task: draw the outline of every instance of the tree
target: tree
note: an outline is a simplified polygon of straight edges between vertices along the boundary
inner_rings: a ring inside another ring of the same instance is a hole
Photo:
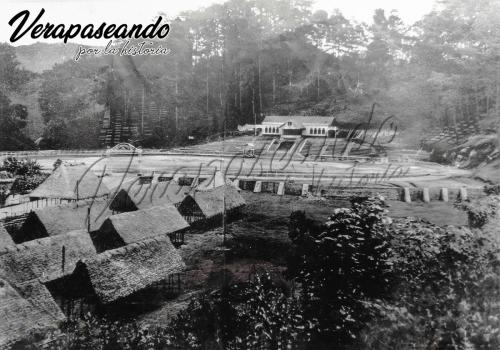
[[[292,259],[295,263],[290,265],[289,272],[302,286],[301,297],[307,319],[318,319],[317,335],[327,344],[343,344],[355,339],[369,317],[369,310],[364,303],[369,300],[388,297],[391,286],[392,267],[389,261],[391,256],[389,226],[390,221],[386,216],[386,212],[380,199],[370,198],[364,202],[354,203],[352,209],[336,209],[334,213],[322,227],[315,227],[303,222],[304,216],[300,213],[292,213],[290,235],[296,251]]]
[[[14,157],[9,157],[4,160],[3,165],[0,167],[0,171],[4,171],[11,175],[10,176],[16,178],[10,190],[10,194],[26,194],[28,193],[40,185],[45,179],[47,175],[41,172],[41,166],[34,160],[25,160],[27,159],[19,160]]]
[[[24,130],[27,124],[28,113],[26,108],[24,105],[16,104],[11,104],[7,96],[0,91],[0,150],[6,151],[19,150],[34,149],[34,142],[25,135]]]
[[[300,303],[290,292],[289,288],[284,284],[280,284],[268,274],[255,275],[253,280],[247,283],[239,283],[224,287],[221,290],[206,294],[191,302],[189,306],[179,314],[172,324],[173,342],[184,348],[197,349],[202,349],[211,344],[226,349],[246,349],[258,347],[268,349],[298,348],[309,341],[315,324],[314,320],[305,320]]]

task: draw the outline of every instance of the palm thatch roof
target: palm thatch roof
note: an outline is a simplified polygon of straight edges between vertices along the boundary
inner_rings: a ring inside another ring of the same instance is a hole
[[[12,246],[9,246],[0,251],[0,277],[4,278],[17,285],[36,279],[45,282],[54,280],[63,277],[72,273],[78,260],[91,257],[97,254],[89,234],[85,231],[82,230],[78,231],[74,231],[64,234],[35,240]]]
[[[218,187],[225,186],[225,185],[234,186],[233,182],[225,177],[221,171],[216,171],[214,174],[199,184],[196,188],[197,191],[201,191],[212,190]]]
[[[183,230],[189,227],[189,225],[178,211],[173,205],[166,205],[164,206],[157,206],[147,209],[123,213],[111,216],[106,219],[96,235],[95,241],[99,241],[100,239],[110,235],[117,236],[121,246],[147,239]]]
[[[183,207],[184,203],[190,202],[194,201],[206,218],[211,218],[224,213],[224,209],[227,211],[231,211],[239,208],[245,205],[246,202],[235,187],[231,185],[225,185],[211,190],[201,191],[195,191],[188,196],[179,207],[179,211],[183,214]]]
[[[103,182],[86,166],[72,166],[61,164],[44,182],[29,194],[30,197],[39,198],[56,198],[72,200],[101,197],[109,194],[109,190]]]
[[[159,236],[155,238],[148,239],[116,249],[104,252],[91,259],[86,259],[78,263],[77,269],[82,269],[88,277],[91,285],[99,301],[104,304],[110,303],[132,295],[137,292],[152,286],[158,282],[165,280],[169,275],[181,272],[185,266],[181,257],[168,238]]]
[[[24,285],[20,288],[15,288],[4,279],[0,279],[0,349],[9,349],[16,343],[39,332],[57,328],[59,322],[64,320],[64,316],[54,301],[45,287],[36,281]]]
[[[12,238],[8,232],[3,225],[3,224],[0,223],[0,249],[8,245],[10,245],[14,244],[14,241],[12,239]]]
[[[142,184],[133,183],[125,187],[122,186],[116,193],[109,207],[113,210],[122,211],[128,211],[151,208],[151,207],[155,206],[180,203],[184,199],[191,188],[187,186],[180,186],[174,181],[168,181],[166,182],[162,182],[146,184]]]
[[[104,220],[114,213],[108,209],[106,201],[96,201],[90,204],[84,203],[74,203],[66,205],[47,207],[30,212],[15,238],[16,242],[23,242],[27,240],[32,239],[63,234],[71,231],[87,229],[89,222],[91,231],[97,230],[102,224]],[[88,219],[89,207],[90,209],[90,221]]]

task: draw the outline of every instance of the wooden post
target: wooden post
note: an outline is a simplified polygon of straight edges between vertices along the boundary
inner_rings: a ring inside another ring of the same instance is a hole
[[[254,191],[252,192],[256,193],[260,193],[261,191],[262,186],[262,182],[260,181],[256,181],[254,189]]]
[[[404,202],[409,203],[411,203],[411,197],[410,188],[406,187],[404,189]]]
[[[461,187],[460,190],[460,200],[463,201],[467,200],[468,199],[467,188],[465,187]]]
[[[441,200],[444,202],[448,202],[449,199],[448,194],[448,188],[441,188]]]
[[[284,194],[285,183],[283,182],[279,182],[277,193],[277,194],[281,196],[281,195],[285,195]]]
[[[309,184],[303,184],[302,187],[302,196],[307,196],[309,191]]]
[[[235,179],[233,182],[234,186],[239,189],[240,189],[239,183],[240,185],[240,181],[239,179]]]
[[[429,203],[430,201],[430,199],[429,188],[423,188],[422,190],[422,194],[423,200],[425,203]]]

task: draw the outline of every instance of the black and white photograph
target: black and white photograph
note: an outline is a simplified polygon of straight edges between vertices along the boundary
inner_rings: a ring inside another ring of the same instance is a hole
[[[0,0],[0,350],[500,350],[500,0]]]

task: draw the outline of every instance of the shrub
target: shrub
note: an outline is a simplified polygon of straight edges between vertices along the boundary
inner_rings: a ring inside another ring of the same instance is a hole
[[[206,294],[191,302],[186,310],[181,311],[172,325],[172,336],[173,342],[182,348],[191,349],[204,349],[210,344],[218,344],[219,348],[245,350],[251,348],[276,349],[295,349],[308,342],[315,324],[305,319],[300,305],[287,289],[275,282],[269,274],[255,275],[253,281],[231,285],[218,291]]]
[[[44,181],[47,176],[41,172],[41,166],[34,160],[19,160],[14,157],[9,157],[4,160],[3,164],[0,168],[0,170],[5,171],[12,176],[16,178],[10,190],[10,193],[15,194],[24,194],[28,193],[40,185]]]
[[[389,294],[391,283],[391,275],[392,267],[389,262],[391,254],[389,228],[390,219],[386,215],[382,200],[377,198],[371,198],[365,201],[353,203],[353,209],[336,209],[331,217],[321,228],[312,226],[304,219],[304,213],[292,213],[293,230],[289,233],[297,251],[289,267],[289,273],[302,285],[302,303],[303,301],[307,319],[318,319],[317,335],[326,343],[333,344],[346,343],[355,339],[359,331],[370,316],[370,311],[365,302],[377,298],[383,298]]]
[[[459,205],[460,208],[466,212],[468,216],[469,226],[473,228],[480,228],[484,226],[488,222],[490,217],[495,215],[499,200],[498,196],[487,196],[489,197],[482,198],[478,200],[462,202]]]
[[[102,350],[128,349],[132,350],[211,349],[245,350],[252,348],[276,350],[285,348],[294,349],[308,342],[314,324],[304,319],[300,305],[283,284],[276,283],[269,274],[255,275],[254,281],[231,285],[212,292],[207,292],[193,299],[185,309],[180,311],[169,327],[140,326],[136,321],[115,321],[89,316],[80,321],[66,323],[63,328],[64,336],[59,332],[49,335],[49,350],[75,349]]]
[[[498,276],[494,277],[493,268],[495,245],[478,232],[452,227],[441,228],[424,221],[407,219],[394,225],[395,229],[391,244],[394,250],[393,259],[394,273],[397,280],[394,291],[394,298],[390,303],[382,302],[372,304],[378,315],[364,332],[365,348],[374,349],[410,348],[415,349],[492,349],[498,349],[498,320],[490,317],[499,313],[499,290],[485,287],[494,280],[498,282]]]
[[[14,157],[9,157],[4,160],[2,167],[0,169],[6,171],[14,176],[26,176],[37,175],[41,173],[41,166],[34,160],[25,160],[27,159],[19,160]]]

